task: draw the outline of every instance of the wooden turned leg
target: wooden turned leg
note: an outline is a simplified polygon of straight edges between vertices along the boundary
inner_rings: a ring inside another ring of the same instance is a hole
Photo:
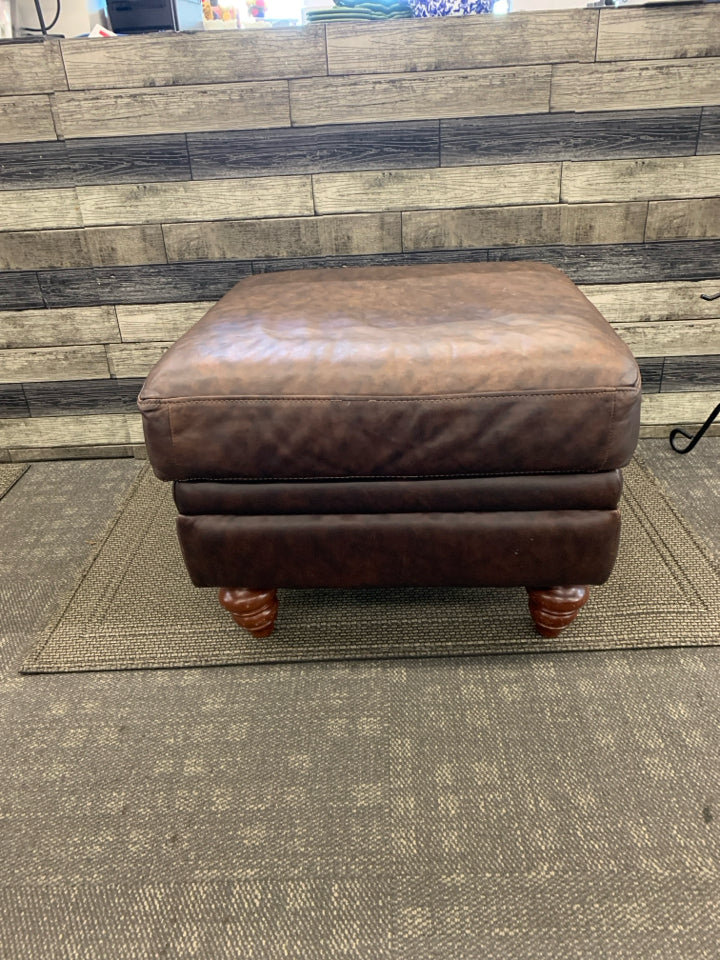
[[[544,637],[553,638],[558,636],[560,632],[576,618],[580,609],[587,601],[589,597],[589,586],[571,586],[569,587],[555,587],[543,590],[535,590],[528,588],[530,612],[538,632]]]
[[[269,590],[255,590],[243,588],[220,588],[219,593],[219,603],[231,613],[235,622],[258,638],[265,637],[271,634],[274,628],[278,610],[277,590],[273,588]]]

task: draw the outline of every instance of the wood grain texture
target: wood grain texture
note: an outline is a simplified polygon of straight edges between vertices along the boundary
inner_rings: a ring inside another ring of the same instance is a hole
[[[563,270],[577,283],[597,284],[704,279],[717,277],[720,242],[713,240],[637,244],[601,245],[591,247],[549,246],[508,247],[488,250],[489,260],[536,260],[553,264]],[[440,259],[444,254],[432,254]]]
[[[30,410],[21,384],[6,384],[0,383],[0,419],[7,419],[30,416]]]
[[[545,114],[511,117],[496,117],[440,121],[441,162],[443,166],[546,161],[694,155],[701,112],[700,108],[688,108],[683,110],[648,111],[623,111],[577,114]]]
[[[403,235],[403,249],[409,250],[456,249],[509,245],[546,244],[571,244],[576,245],[642,242],[648,205],[644,203],[619,204],[551,205],[409,212],[402,215]]]
[[[642,390],[643,396],[650,393],[655,393],[659,392],[662,378],[662,374],[665,358],[638,358],[638,365],[641,373],[642,381]]]
[[[545,65],[479,70],[466,72],[456,71],[419,74],[384,75],[364,77],[335,77],[289,81],[292,122],[293,126],[435,119],[450,117],[484,116],[543,113],[548,111],[551,67]]]
[[[30,418],[10,420],[0,420],[0,445],[9,448],[32,448],[94,445],[101,444],[125,444],[140,443],[143,439],[141,419],[139,414],[126,414]]]
[[[105,348],[101,345],[87,345],[85,346],[51,347],[3,350],[0,354],[0,382],[10,383],[55,380],[78,380],[107,378],[110,374],[105,353]]]
[[[720,156],[710,156],[588,162],[586,161],[563,163],[561,195],[564,202],[608,202],[626,200],[653,200],[704,197],[720,194]]]
[[[25,384],[24,391],[32,417],[122,413],[135,413],[137,409],[137,397],[144,382],[141,378],[123,380],[117,379],[56,382],[44,382]]]
[[[120,305],[116,307],[118,322],[123,342],[130,343],[134,342],[173,341],[180,337],[214,305],[214,300],[195,303],[161,303],[142,305]]]
[[[704,107],[702,110],[702,116],[697,151],[698,155],[709,154],[716,154],[720,153],[720,107]]]
[[[168,302],[184,302],[198,300],[218,300],[241,278],[251,273],[251,263],[222,261],[210,263],[191,263],[108,268],[97,268],[93,271],[76,270],[40,272],[39,277],[43,296],[48,306],[57,307],[103,304],[122,304]]]
[[[4,191],[0,203],[0,231],[40,230],[49,228],[82,227],[82,220],[75,190],[71,188],[24,191]]]
[[[68,140],[66,144],[70,174],[75,185],[141,182],[176,181],[189,180],[191,176],[186,140],[184,135],[172,134],[138,137],[101,137],[94,139]]]
[[[101,267],[123,265],[166,264],[166,257],[162,229],[158,223],[139,226],[97,227],[88,228],[83,231],[86,239],[92,264]]]
[[[412,252],[384,253],[355,256],[335,256],[253,260],[253,273],[261,273],[303,269],[334,268],[372,266],[399,266],[409,264],[448,262],[487,262],[488,254],[486,250],[473,249],[436,252]]]
[[[107,346],[107,354],[110,370],[113,377],[122,378],[142,378],[146,377],[150,369],[160,358],[173,341],[164,343],[120,344],[115,344]]]
[[[560,64],[552,67],[552,82],[551,111],[599,111],[672,107],[690,107],[716,104],[718,97],[718,78],[720,74],[720,58],[690,60],[631,61],[617,63],[577,64]]]
[[[95,92],[70,92],[55,94],[55,101],[65,138],[83,138],[178,133],[201,130],[230,130],[257,127],[259,116],[266,127],[289,126],[289,107],[287,81],[269,81],[261,84],[243,83],[209,85],[175,88],[170,87],[145,90],[106,90]],[[32,140],[42,139],[33,135]]]
[[[67,89],[67,82],[60,53],[59,43],[54,40],[39,40],[39,42],[3,44],[0,50],[0,96],[46,93]]]
[[[691,200],[678,200],[649,203],[646,239],[651,240],[707,238],[720,237],[720,195],[719,197]]]
[[[694,356],[668,357],[665,362],[662,381],[662,390],[666,392],[686,392],[711,390],[720,391],[720,355],[712,356]]]
[[[631,321],[635,322],[692,319],[720,319],[720,299],[709,301],[702,299],[702,294],[710,296],[720,292],[720,275],[717,279],[652,283],[624,283],[597,285],[582,285],[580,289],[609,321]]]
[[[55,141],[57,137],[48,95],[29,95],[27,96],[10,96],[0,97],[0,143],[13,143],[39,141]]]
[[[314,173],[361,169],[419,168],[438,166],[439,144],[439,121],[418,122],[388,123],[289,128],[285,129],[194,133],[188,134],[188,146],[194,179],[200,179],[247,177],[262,175]],[[694,149],[696,132],[693,136]]]
[[[54,446],[22,447],[14,447],[8,454],[12,462],[32,462],[54,460],[129,458],[134,457],[137,445],[131,444],[99,444],[67,445],[59,444]]]
[[[668,8],[608,10],[600,12],[596,60],[603,61],[639,60],[650,58],[654,60],[720,56],[720,9],[709,6],[673,6]]]
[[[642,422],[647,425],[656,424],[669,424],[702,423],[716,404],[720,402],[720,390],[704,392],[672,392],[650,395],[643,400],[642,411]]]
[[[90,253],[84,232],[80,229],[61,229],[59,230],[36,230],[0,232],[0,270],[26,270],[56,268],[77,268],[91,265]]]
[[[257,220],[171,224],[164,227],[165,241],[169,260],[219,260],[233,258],[243,259],[273,257],[309,257],[371,253],[398,252],[402,250],[400,214],[384,213],[269,220]]]
[[[37,272],[14,272],[10,273],[0,274],[0,310],[21,310],[30,308],[43,307],[45,303],[39,284]]]
[[[530,203],[555,203],[559,200],[560,165],[556,163],[544,164],[524,164],[418,170],[394,170],[381,172],[324,174],[313,176],[313,189],[316,211],[321,214],[368,211],[400,211],[416,209],[488,206]]]
[[[444,20],[437,18],[365,24],[357,23],[328,23],[327,28],[328,69],[331,75],[461,70],[479,67],[594,60],[598,19],[597,11],[559,11],[515,13],[506,17],[468,16]]]
[[[720,352],[720,324],[715,320],[688,320],[686,321],[668,321],[632,323],[613,323],[615,330],[628,345],[636,356],[667,357],[689,355],[712,355]]]
[[[71,90],[186,85],[266,80],[327,74],[323,25],[307,25],[300,29],[279,29],[219,34],[197,33],[153,34],[114,38],[111,43],[90,44],[84,39],[62,41],[62,52]]]
[[[30,143],[0,144],[0,191],[11,190],[25,190],[52,187],[71,187],[76,184],[69,162],[65,141],[40,141]]]
[[[31,347],[62,346],[120,342],[120,333],[113,306],[58,309],[47,309],[0,312],[0,349]]]
[[[305,216],[314,214],[310,176],[288,176],[284,177],[258,177],[234,180],[200,181],[173,183],[78,187],[78,197],[82,216],[86,225],[164,223],[176,221],[264,218],[276,216]]]

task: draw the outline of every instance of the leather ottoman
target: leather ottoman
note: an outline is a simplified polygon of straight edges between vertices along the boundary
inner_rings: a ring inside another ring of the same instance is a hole
[[[575,617],[588,596],[588,585],[604,583],[613,569],[619,541],[621,472],[637,445],[641,376],[631,353],[600,314],[563,273],[543,263],[492,263],[326,269],[265,274],[242,280],[159,360],[139,395],[149,458],[158,478],[175,482],[178,533],[189,575],[195,585],[220,587],[220,600],[238,622],[260,637],[271,632],[277,612],[276,588],[391,585],[477,585],[528,588],[532,617],[543,636],[554,636]]]

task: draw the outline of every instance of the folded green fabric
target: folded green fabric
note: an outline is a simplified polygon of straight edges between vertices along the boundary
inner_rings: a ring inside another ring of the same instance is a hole
[[[409,9],[409,3],[404,0],[335,0],[337,6],[349,8],[354,8],[368,6],[387,8],[399,6]]]
[[[335,8],[330,9],[307,11],[306,18],[309,22],[358,20],[375,21],[403,18],[412,18],[410,10],[390,13],[380,13],[356,7],[352,9]]]

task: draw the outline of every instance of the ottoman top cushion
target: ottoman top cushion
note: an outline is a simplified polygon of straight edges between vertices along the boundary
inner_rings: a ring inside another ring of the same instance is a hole
[[[149,455],[157,474],[165,479],[268,479],[459,476],[520,473],[600,471],[624,465],[635,447],[639,420],[639,372],[632,354],[592,304],[561,271],[535,262],[326,269],[263,274],[241,281],[161,358],[149,375],[140,397]]]

